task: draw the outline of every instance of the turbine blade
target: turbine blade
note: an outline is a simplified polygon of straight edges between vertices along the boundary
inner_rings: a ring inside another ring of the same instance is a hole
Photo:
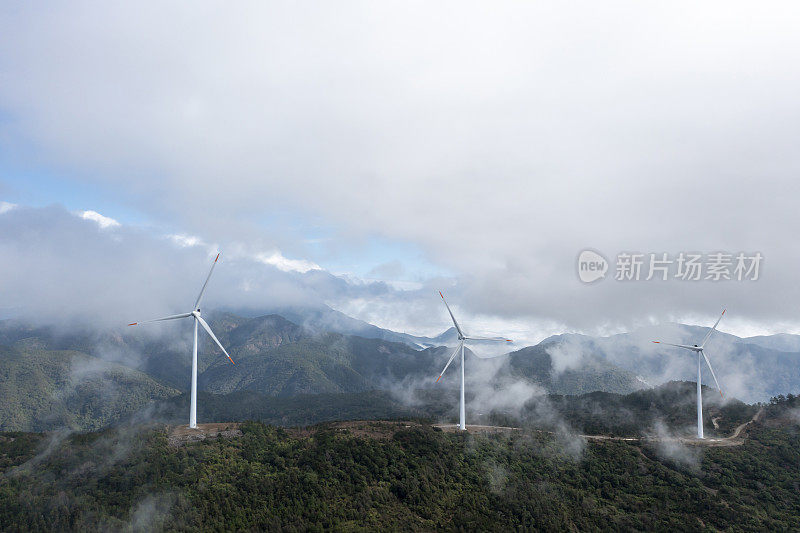
[[[504,337],[479,337],[472,336],[468,337],[465,337],[465,340],[470,340],[491,341],[514,342],[510,339],[508,339]]]
[[[493,355],[481,355],[478,353],[474,351],[470,350],[473,355],[478,358],[483,359],[492,359],[509,355],[508,353],[505,353]]]
[[[205,290],[216,265],[219,257],[221,253],[218,253],[213,263],[208,276],[205,281],[195,303],[193,310],[197,310],[198,309],[203,296]]]
[[[203,318],[197,315],[196,318],[200,324],[215,342],[223,352],[230,361],[235,364],[230,356],[215,335],[209,326]]]
[[[716,386],[722,398],[723,397],[724,398],[722,391],[710,362],[704,351],[705,350],[700,350],[701,355],[702,354],[705,361],[709,369],[710,370]]]
[[[456,348],[455,350],[448,360],[447,363],[437,379],[436,382],[438,382],[453,360],[458,353],[461,348],[461,344],[459,344]]]
[[[651,341],[654,343],[660,344],[664,344],[669,346],[680,347],[686,349],[688,349],[694,351],[699,351],[701,347],[692,346],[688,345],[676,344],[668,343],[660,341]]]
[[[191,313],[182,313],[184,314],[173,315],[165,317],[138,322],[128,324],[129,326],[133,326],[138,325],[155,322],[162,321],[172,320],[184,318],[191,316]]]
[[[453,322],[458,332],[461,336],[464,336],[464,334],[456,320],[443,295],[441,291],[439,291],[439,293],[442,299],[445,304]]]
[[[708,332],[700,345],[702,347],[704,346],[712,334],[716,329],[717,326],[727,310],[723,310],[723,311],[719,318],[714,325]]]

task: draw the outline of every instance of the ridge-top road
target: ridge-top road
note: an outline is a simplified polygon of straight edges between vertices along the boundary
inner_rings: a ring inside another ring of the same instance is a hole
[[[674,442],[688,445],[701,446],[737,446],[743,444],[744,439],[739,436],[747,426],[759,420],[765,411],[762,407],[750,420],[737,426],[729,437],[720,437],[701,439],[689,437],[663,437],[653,436],[627,437],[603,435],[593,435],[579,434],[579,436],[587,440],[602,441],[641,442]],[[522,431],[522,428],[515,427],[477,425],[467,425],[467,432],[478,434],[492,434]],[[448,432],[456,432],[458,426],[454,424],[436,424],[433,426]],[[545,430],[534,430],[543,433],[553,433]]]

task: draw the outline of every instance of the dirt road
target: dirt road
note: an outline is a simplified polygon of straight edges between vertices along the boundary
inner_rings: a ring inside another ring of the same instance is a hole
[[[654,436],[632,437],[626,437],[602,435],[578,435],[583,438],[590,441],[649,442],[673,442],[686,445],[715,447],[736,446],[743,444],[744,440],[740,436],[743,430],[749,425],[759,420],[765,410],[761,409],[748,421],[736,427],[730,437],[716,437],[701,439],[689,437],[660,437]],[[522,428],[497,426],[473,425],[467,425],[467,432],[478,434],[487,434],[506,433],[520,431]],[[448,432],[457,432],[458,425],[453,424],[438,424],[434,426]],[[542,430],[536,430],[545,433],[552,433]]]
[[[325,429],[350,433],[356,436],[382,439],[389,438],[399,429],[421,426],[418,422],[404,421],[343,421],[329,423],[307,428],[284,428],[288,433],[296,437],[305,437],[310,436],[320,429]],[[578,435],[589,441],[650,442],[672,442],[694,446],[737,446],[743,443],[742,433],[747,426],[761,419],[765,410],[761,409],[748,421],[739,425],[729,437],[699,439],[688,437],[658,437],[654,436],[628,437],[601,435]],[[198,424],[197,428],[191,429],[186,426],[174,426],[168,436],[169,443],[174,446],[179,446],[185,443],[220,437],[237,437],[243,435],[237,423],[213,423],[209,424]],[[468,425],[467,432],[474,434],[499,434],[520,432],[523,428],[502,426]],[[451,434],[457,432],[459,427],[455,424],[437,424],[433,426]],[[535,430],[542,433],[552,433],[544,430]]]

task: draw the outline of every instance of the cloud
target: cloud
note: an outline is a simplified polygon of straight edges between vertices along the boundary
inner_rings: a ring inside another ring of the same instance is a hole
[[[14,6],[0,16],[0,68],[7,75],[0,91],[4,120],[0,132],[20,157],[43,158],[85,183],[115,192],[115,199],[157,220],[171,222],[210,242],[242,241],[310,264],[275,262],[295,271],[324,262],[308,255],[307,239],[290,224],[265,224],[265,213],[286,212],[329,229],[330,249],[375,235],[391,242],[414,243],[429,262],[455,275],[464,313],[527,321],[534,330],[550,322],[572,330],[609,332],[645,322],[716,316],[723,301],[746,326],[799,328],[794,304],[800,297],[795,265],[800,264],[800,248],[792,244],[799,215],[796,209],[800,73],[800,8],[784,1],[759,10],[744,2],[666,5],[644,4],[453,3],[239,4],[233,9],[201,2],[189,13],[179,5],[49,4],[46,10]],[[762,278],[755,283],[619,282],[607,278],[585,286],[575,276],[575,255],[589,247],[611,258],[618,252],[761,251],[765,258]],[[422,318],[397,305],[409,328],[426,325]]]
[[[291,272],[291,271],[303,273],[313,270],[321,270],[320,266],[310,261],[305,260],[289,259],[282,255],[280,251],[273,251],[269,253],[261,253],[256,256],[257,260],[265,264],[272,265],[285,272]]]
[[[320,266],[310,261],[301,259],[290,259],[286,257],[277,249],[267,253],[262,252],[252,253],[253,259],[264,264],[273,266],[284,272],[294,272],[305,273],[311,270],[323,270]],[[171,234],[166,237],[179,246],[184,247],[190,247],[201,246],[205,247],[211,252],[217,250],[216,246],[207,244],[201,237],[183,234]]]
[[[372,268],[367,274],[368,277],[377,278],[387,278],[389,279],[401,277],[407,272],[403,264],[400,260],[395,259],[391,261],[380,264]]]
[[[567,338],[551,346],[547,347],[546,351],[551,357],[553,372],[559,374],[567,370],[577,370],[587,354],[586,346],[578,342],[572,336]]]
[[[3,201],[0,201],[0,214],[2,214],[7,212],[15,208],[16,204],[11,203]]]
[[[37,472],[36,467],[41,463],[50,457],[73,432],[67,428],[60,428],[49,433],[46,439],[40,445],[36,455],[22,464],[12,467],[8,472],[8,477],[23,476]]]
[[[126,531],[138,532],[155,531],[163,530],[165,522],[169,519],[171,510],[177,499],[176,493],[168,492],[163,493],[149,494],[131,508],[130,515],[130,521],[124,529]]]
[[[184,245],[187,239],[168,237],[152,229],[118,225],[112,233],[102,226],[57,206],[42,208],[19,207],[0,216],[0,254],[7,259],[0,282],[4,310],[13,310],[19,316],[66,327],[73,322],[89,322],[101,328],[183,311],[195,300],[216,254],[217,245],[206,245],[200,238],[191,246]],[[208,306],[243,312],[251,312],[284,306],[311,306],[368,298],[396,292],[385,284],[351,283],[322,270],[286,269],[262,260],[247,247],[234,242],[228,243],[226,253],[221,256],[205,297]],[[298,266],[287,259],[289,265]]]
[[[85,220],[90,220],[96,223],[103,229],[114,228],[120,226],[120,223],[116,220],[112,218],[104,216],[99,213],[95,211],[87,210],[80,213],[81,218]]]
[[[692,471],[699,472],[702,456],[702,450],[699,448],[692,448],[682,443],[681,439],[673,434],[662,420],[657,420],[652,429],[646,436],[651,442],[657,455],[663,460],[668,461]]]
[[[196,236],[187,235],[181,234],[172,234],[167,237],[178,245],[182,247],[191,247],[203,245],[205,244],[202,239]]]

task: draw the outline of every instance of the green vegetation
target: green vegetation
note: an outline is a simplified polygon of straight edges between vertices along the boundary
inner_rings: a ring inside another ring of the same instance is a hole
[[[223,395],[198,393],[198,420],[209,422],[234,422],[242,420],[255,420],[284,427],[303,426],[338,420],[375,420],[405,418],[422,419],[431,415],[421,407],[405,406],[385,392],[371,391],[359,393],[300,395],[286,398],[269,396],[247,391]],[[159,403],[148,410],[150,417],[164,422],[176,424],[186,423],[189,409],[189,394],[182,394]]]
[[[694,434],[696,426],[696,384],[688,382],[671,382],[661,386],[624,395],[596,392],[578,396],[552,396],[548,399],[565,421],[587,434],[634,436],[651,430],[659,422],[670,428],[690,427],[689,434]],[[703,396],[704,430],[709,437],[730,435],[738,425],[748,421],[758,411],[758,406],[745,404],[735,399],[722,400],[716,390],[704,386]]]
[[[506,411],[494,409],[483,413],[473,408],[469,414],[469,423],[551,430],[567,429],[576,433],[596,435],[639,436],[655,434],[659,427],[678,436],[692,436],[695,432],[695,384],[683,382],[672,382],[662,386],[625,395],[606,393],[593,393],[577,396],[542,395],[533,397],[522,405]],[[357,393],[301,395],[286,397],[276,397],[245,391],[222,395],[199,393],[198,420],[209,422],[232,422],[248,419],[286,427],[303,426],[338,420],[383,420],[404,418],[455,423],[458,419],[458,391],[451,389],[414,391],[414,402],[403,402],[388,392],[372,391]],[[710,395],[704,403],[705,430],[709,437],[730,435],[737,426],[750,420],[759,408],[734,400],[723,401]],[[148,409],[148,418],[174,424],[185,423],[189,405],[188,394],[183,394],[163,401]],[[467,394],[467,402],[472,401],[472,395]]]
[[[545,343],[525,348],[511,353],[509,359],[510,375],[529,379],[554,394],[582,394],[594,391],[600,391],[624,394],[641,388],[645,385],[631,372],[624,370],[593,354],[588,350],[581,354],[581,360],[576,362],[573,368],[566,368],[559,372],[554,371],[552,357],[548,350],[558,349],[557,343]]]
[[[800,494],[795,487],[800,465],[800,436],[795,429],[755,423],[742,446],[663,452],[658,446],[619,442],[584,443],[578,439],[534,432],[491,436],[447,434],[428,426],[407,422],[367,437],[325,425],[309,433],[291,432],[259,423],[246,423],[241,437],[170,446],[165,429],[133,427],[67,436],[8,433],[0,436],[0,527],[4,530],[164,529],[255,530],[497,530],[536,529],[549,530],[787,530],[800,528]]]
[[[0,430],[47,430],[59,428],[98,429],[115,423],[135,413],[151,402],[175,395],[178,391],[161,385],[145,374],[124,366],[103,361],[79,352],[67,351],[50,351],[27,348],[16,349],[0,347],[0,396],[4,404],[0,412]]]
[[[82,398],[103,393],[94,389],[100,386],[113,396],[114,387],[103,383],[119,383],[134,396],[131,405],[139,409],[148,400],[156,401],[189,388],[190,364],[190,330],[176,325],[100,332],[78,328],[66,332],[54,327],[36,326],[14,321],[0,321],[0,345],[10,348],[0,348],[0,387],[5,387],[10,403],[2,430],[53,429],[59,420],[74,428],[94,429],[115,421],[110,413],[98,413],[99,405],[86,409]],[[346,394],[401,389],[407,391],[431,386],[433,376],[443,365],[451,350],[443,347],[416,350],[406,344],[378,339],[308,330],[277,315],[248,318],[226,313],[210,314],[212,326],[237,363],[232,366],[206,338],[201,342],[199,354],[199,390],[222,395],[245,391],[280,397],[315,394]],[[491,381],[490,387],[516,381],[539,386],[552,393],[575,394],[598,390],[625,394],[641,387],[633,375],[589,354],[576,369],[555,372],[547,348],[539,346],[512,352],[498,369],[497,362],[470,358],[469,380]],[[59,404],[59,394],[73,395],[75,386],[85,388],[71,407]],[[457,372],[448,373],[435,388],[441,390],[457,386]],[[72,368],[91,367],[95,369],[106,366],[104,382],[97,382],[98,371],[85,374]],[[127,400],[106,402],[111,408],[125,406],[123,415],[130,412]],[[14,402],[31,387],[36,401]]]
[[[417,351],[403,344],[330,333],[312,334],[276,315],[251,319],[221,314],[218,325],[238,364],[229,366],[214,351],[202,351],[198,419],[208,422],[259,421],[242,424],[242,435],[175,446],[169,428],[152,422],[185,424],[187,413],[188,350],[156,340],[108,336],[99,340],[80,333],[67,338],[42,329],[0,326],[0,340],[14,347],[0,347],[0,430],[106,430],[84,433],[0,433],[0,530],[60,531],[65,530],[433,530],[787,530],[800,528],[800,497],[796,480],[800,465],[800,396],[778,396],[765,406],[720,399],[710,388],[703,397],[707,435],[726,436],[759,413],[734,446],[688,447],[675,439],[585,441],[581,434],[615,436],[692,435],[695,413],[693,383],[677,382],[639,391],[632,375],[590,356],[577,369],[554,373],[551,357],[541,346],[512,353],[485,395],[495,405],[483,406],[468,388],[469,422],[520,427],[524,430],[500,435],[450,434],[428,425],[432,421],[456,421],[457,381],[452,375],[431,389],[425,380],[447,354],[442,348]],[[511,393],[502,402],[505,384],[522,382],[556,392],[606,390],[579,395]],[[100,346],[137,363],[134,368],[92,357]],[[393,421],[326,424],[303,430],[290,427],[353,419]],[[473,375],[480,375],[479,361],[471,361]]]
[[[91,430],[114,425],[126,420],[155,420],[167,423],[184,423],[188,412],[188,395],[162,385],[143,373],[77,352],[5,348],[0,356],[0,394],[5,403],[0,413],[0,430],[50,430],[64,427],[79,430]],[[474,407],[470,408],[469,423],[550,429],[565,424],[575,432],[591,434],[634,435],[651,432],[658,421],[680,433],[692,434],[684,429],[694,424],[694,384],[677,382],[625,395],[598,392],[577,396],[534,396],[524,403],[506,402],[507,406],[482,409],[469,389],[467,399]],[[198,415],[200,421],[217,422],[251,419],[282,426],[308,425],[332,420],[418,418],[453,422],[457,420],[457,390],[449,383],[440,383],[437,388],[407,391],[410,397],[402,399],[390,392],[373,390],[311,394],[272,395],[246,389],[223,394],[199,392]],[[757,408],[734,400],[722,404],[718,396],[708,389],[704,401],[706,429],[709,436],[730,434],[735,426],[749,420]],[[337,349],[341,358],[352,357],[354,353],[368,353],[367,343],[382,341],[353,338]],[[381,361],[368,362],[366,356],[350,360],[349,367],[359,374],[374,372],[367,365],[384,365]],[[406,357],[400,358],[392,365],[417,365],[416,357],[425,357],[425,352],[412,352]],[[298,347],[313,342],[308,340],[291,344],[278,352],[293,354]],[[302,362],[311,357],[307,351],[304,359],[299,354],[293,368],[313,364]],[[300,376],[310,376],[293,370],[290,374],[295,384],[301,383]],[[324,366],[324,356],[315,361]],[[235,367],[246,367],[246,359]],[[500,386],[495,395],[505,394]]]

